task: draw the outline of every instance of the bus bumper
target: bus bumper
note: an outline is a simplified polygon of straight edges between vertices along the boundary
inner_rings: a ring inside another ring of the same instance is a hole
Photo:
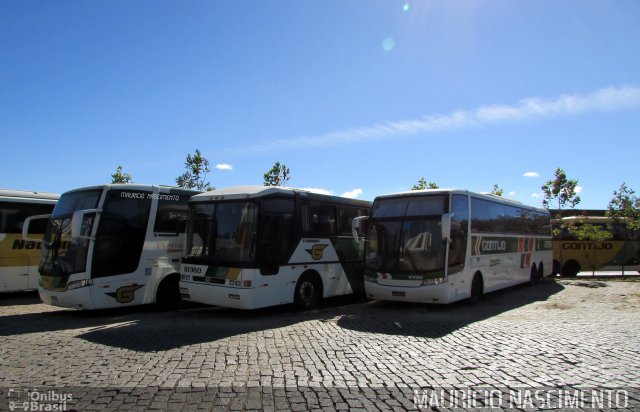
[[[181,296],[183,300],[205,304],[238,309],[255,309],[253,289],[249,289],[237,288],[219,285],[212,285],[199,283],[180,281],[180,288]]]
[[[383,285],[374,282],[364,281],[366,298],[393,301],[444,304],[452,302],[450,294],[450,285],[446,282],[441,284],[415,287],[398,287]]]
[[[61,307],[84,309],[95,309],[91,297],[90,287],[85,287],[71,290],[61,291],[61,292],[46,290],[39,286],[39,295],[42,301],[46,304]]]

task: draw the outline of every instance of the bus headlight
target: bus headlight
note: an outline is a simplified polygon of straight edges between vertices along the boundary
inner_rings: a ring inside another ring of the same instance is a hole
[[[92,285],[93,284],[92,279],[81,279],[83,280],[78,280],[69,282],[67,285],[67,290],[71,290],[80,288]]]
[[[441,284],[445,282],[445,278],[432,278],[428,279],[423,279],[421,286],[428,286],[437,285]]]

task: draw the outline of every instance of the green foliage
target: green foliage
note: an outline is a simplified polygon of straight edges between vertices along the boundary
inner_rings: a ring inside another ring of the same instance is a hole
[[[268,172],[263,174],[264,180],[264,186],[285,186],[286,182],[290,180],[290,170],[285,164],[281,164],[278,160],[274,165]]]
[[[185,163],[186,171],[176,179],[176,183],[180,187],[188,189],[194,189],[204,191],[214,190],[214,188],[206,179],[207,174],[211,171],[209,168],[209,161],[203,157],[200,151],[196,148],[194,155],[188,154]]]
[[[504,193],[504,190],[497,185],[499,184],[494,184],[491,194],[502,197]]]
[[[115,173],[111,174],[112,179],[111,183],[115,184],[126,183],[133,183],[132,178],[132,176],[128,173],[123,173],[123,168],[120,164],[117,168]]]
[[[416,185],[413,185],[411,190],[415,190],[434,189],[438,189],[439,187],[436,183],[432,182],[428,182],[423,178],[425,177],[421,177]]]
[[[630,231],[634,231],[640,229],[640,199],[635,195],[635,191],[628,187],[624,181],[618,190],[613,192],[614,196],[609,203],[608,208],[607,215],[610,221],[611,226],[618,224],[626,224],[627,229]]]
[[[602,241],[609,240],[613,238],[613,234],[608,230],[599,225],[595,225],[583,223],[578,225],[568,225],[569,230],[578,240],[583,241]]]
[[[566,206],[572,208],[576,206],[581,200],[577,193],[578,180],[572,179],[568,179],[565,171],[558,167],[555,172],[555,176],[553,180],[549,180],[541,188],[544,194],[543,205],[547,209],[551,208],[551,204],[554,200],[557,201],[558,212]]]

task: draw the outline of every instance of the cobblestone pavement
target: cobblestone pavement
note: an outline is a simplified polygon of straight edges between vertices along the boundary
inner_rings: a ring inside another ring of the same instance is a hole
[[[40,304],[36,294],[0,294],[0,410],[21,409],[28,404],[79,410],[367,410],[448,409],[455,406],[471,410],[486,406],[527,409],[564,407],[593,410],[593,399],[580,399],[585,393],[596,397],[596,407],[640,407],[640,282],[574,280],[546,281],[533,287],[521,286],[492,294],[476,305],[464,303],[441,306],[332,299],[315,311],[300,313],[287,306],[249,312],[196,306],[168,313],[148,307],[89,312],[61,309]]]

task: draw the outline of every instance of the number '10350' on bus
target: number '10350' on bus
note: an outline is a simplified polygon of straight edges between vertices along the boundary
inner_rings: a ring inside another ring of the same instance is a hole
[[[365,250],[365,288],[367,297],[375,299],[433,303],[448,303],[469,298],[476,301],[485,293],[525,282],[535,283],[544,276],[552,274],[552,246],[550,216],[547,210],[527,206],[498,196],[475,193],[464,190],[431,190],[413,191],[377,197],[373,203],[371,216],[354,220],[354,236],[366,233]]]

